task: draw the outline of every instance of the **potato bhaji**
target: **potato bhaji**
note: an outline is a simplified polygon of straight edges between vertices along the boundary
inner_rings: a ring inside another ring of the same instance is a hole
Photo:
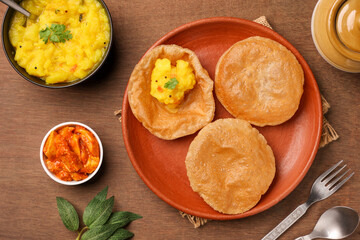
[[[15,50],[15,59],[19,65],[25,69],[28,74],[41,78],[48,84],[53,84],[63,82],[70,82],[86,77],[96,68],[103,58],[107,50],[110,39],[110,26],[108,17],[105,10],[98,0],[85,0],[81,1],[63,0],[54,1],[48,0],[24,0],[20,4],[31,13],[31,17],[27,18],[19,12],[15,13],[12,19],[9,34],[10,41]]]

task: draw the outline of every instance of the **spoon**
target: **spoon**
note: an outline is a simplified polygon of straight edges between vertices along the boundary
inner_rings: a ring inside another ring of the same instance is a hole
[[[359,216],[357,212],[351,208],[347,207],[337,206],[339,207],[334,207],[328,210],[322,214],[315,226],[314,230],[308,235],[297,238],[294,240],[309,240],[317,238],[334,239],[342,239],[352,234],[356,229],[359,223]]]
[[[11,0],[0,0],[2,2],[12,8],[21,13],[27,17],[30,18],[30,13],[15,2]]]

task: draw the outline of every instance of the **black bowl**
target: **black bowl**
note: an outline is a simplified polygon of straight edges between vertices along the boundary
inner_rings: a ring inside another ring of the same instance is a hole
[[[37,77],[28,74],[24,68],[20,67],[14,59],[15,55],[15,50],[11,44],[9,38],[9,31],[11,19],[15,12],[12,8],[8,8],[6,12],[3,20],[2,29],[2,38],[3,48],[7,58],[12,66],[17,72],[21,76],[25,79],[32,83],[36,84],[36,85],[48,88],[63,88],[73,86],[85,81],[94,75],[101,67],[104,63],[106,59],[109,54],[112,44],[113,36],[113,28],[112,19],[109,11],[106,5],[103,0],[98,0],[104,8],[109,20],[110,28],[110,40],[108,48],[101,61],[93,71],[89,75],[82,79],[80,79],[70,82],[59,83],[53,84],[48,84],[43,80]]]

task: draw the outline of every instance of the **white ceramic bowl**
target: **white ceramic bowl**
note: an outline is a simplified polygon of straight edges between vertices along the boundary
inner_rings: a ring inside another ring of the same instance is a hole
[[[40,149],[40,160],[43,167],[48,176],[58,183],[66,185],[78,185],[86,182],[90,180],[97,173],[101,166],[103,159],[103,147],[100,139],[94,130],[92,129],[88,126],[84,124],[77,122],[65,122],[60,124],[59,124],[54,127],[50,130],[48,132],[43,139]],[[69,126],[70,125],[78,125],[84,127],[92,133],[95,137],[99,145],[100,154],[99,159],[99,163],[96,169],[93,173],[89,174],[87,178],[79,181],[64,181],[56,177],[47,167],[44,160],[45,160],[45,156],[43,152],[43,150],[45,143],[51,132],[65,126]]]

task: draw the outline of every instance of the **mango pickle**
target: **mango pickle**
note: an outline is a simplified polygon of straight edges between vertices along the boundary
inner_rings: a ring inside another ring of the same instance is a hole
[[[58,178],[65,181],[79,181],[87,178],[89,174],[95,171],[100,162],[100,150],[99,145],[94,135],[84,127],[75,125],[77,126],[66,126],[51,132],[45,143],[43,150],[44,155],[46,156],[45,161],[47,168]]]

